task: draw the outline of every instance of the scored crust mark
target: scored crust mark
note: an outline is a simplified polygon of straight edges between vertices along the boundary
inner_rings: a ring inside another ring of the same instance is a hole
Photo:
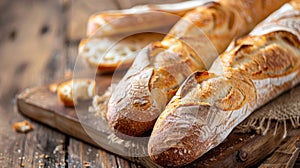
[[[223,110],[228,111],[232,109],[236,109],[241,108],[241,105],[242,107],[244,100],[245,102],[245,97],[244,93],[242,93],[240,89],[233,88],[232,87],[226,97],[223,98],[216,101],[216,106],[222,109]]]
[[[164,90],[166,93],[166,99],[169,100],[173,97],[178,88],[179,87],[178,82],[174,76],[168,72],[163,69],[157,69],[159,70],[154,70],[153,74],[150,81],[149,88],[151,92],[154,89]],[[164,107],[166,105],[165,103]]]
[[[240,45],[237,46],[235,50],[231,52],[236,57],[230,57],[230,54],[226,54],[222,55],[224,61],[226,59],[226,63],[224,62],[225,67],[225,71],[232,73],[242,74],[255,79],[265,78],[266,76],[273,77],[278,77],[290,73],[295,67],[299,66],[299,61],[297,57],[299,46],[299,42],[296,36],[288,32],[278,32],[274,33],[271,33],[261,37],[248,37],[239,40]],[[250,45],[248,41],[255,42],[255,45]],[[245,40],[246,45],[242,44]]]
[[[222,10],[222,7],[220,7],[221,5],[217,2],[211,2],[206,4],[201,7],[197,8],[193,11],[189,13],[184,17],[190,18],[190,22],[191,21],[198,27],[203,27],[209,29],[213,28],[212,29],[216,28],[217,22],[217,16],[216,18],[217,13],[221,12],[224,14]],[[204,17],[200,20],[198,18],[200,17]],[[221,13],[220,16],[222,16]],[[222,20],[221,18],[220,20]],[[206,10],[203,10],[204,9]]]

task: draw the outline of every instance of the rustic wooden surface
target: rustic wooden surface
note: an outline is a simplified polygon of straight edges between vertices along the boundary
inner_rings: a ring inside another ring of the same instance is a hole
[[[106,151],[95,147],[73,138],[23,116],[17,112],[15,95],[28,87],[38,86],[67,78],[69,78],[75,62],[78,42],[85,34],[87,18],[91,13],[107,9],[118,9],[148,2],[156,3],[165,2],[161,0],[61,0],[0,0],[0,7],[1,11],[0,20],[0,129],[0,167],[83,167],[88,164],[91,167],[122,167],[126,168],[139,166]],[[12,128],[13,123],[23,120],[29,120],[33,125],[35,130],[26,134],[16,133]],[[300,158],[298,157],[295,167],[300,166]],[[167,2],[174,2],[178,0],[170,0]]]
[[[142,151],[147,151],[147,143],[135,143],[134,148],[124,144],[131,144],[132,142],[124,140],[121,141],[117,140],[111,141],[107,138],[114,135],[108,127],[107,121],[91,112],[87,111],[90,102],[82,103],[76,107],[76,111],[72,108],[66,108],[59,102],[55,93],[51,91],[49,86],[40,86],[25,90],[17,96],[17,106],[21,113],[31,118],[46,124],[67,134],[100,147],[117,154],[124,153],[128,159],[135,161],[146,167],[157,167],[148,157],[138,158],[130,157],[131,151],[137,150]],[[185,167],[247,167],[258,164],[263,161],[263,164],[259,167],[290,167],[294,165],[300,150],[295,144],[300,138],[300,129],[294,129],[288,121],[287,126],[285,130],[283,122],[276,128],[275,129],[276,122],[272,122],[268,132],[264,136],[256,134],[255,132],[247,133],[239,133],[238,129],[233,131],[225,141],[217,147],[207,153],[202,157]],[[300,85],[293,89],[285,93],[255,112],[257,114],[266,114],[273,110],[277,110],[282,109],[283,105],[290,107],[282,110],[291,110],[300,111],[299,101],[300,97]],[[111,78],[109,75],[98,75],[96,79],[97,83],[97,90],[99,95],[103,94],[103,92],[109,85]],[[91,149],[87,149],[87,155],[91,154]],[[283,139],[285,132],[287,133],[287,138]],[[83,128],[90,131],[88,132],[84,131]],[[273,135],[276,129],[276,136]],[[87,135],[92,135],[92,139]],[[268,155],[277,150],[270,156]]]
[[[292,167],[294,164],[296,159],[299,154],[300,148],[295,145],[296,141],[300,140],[300,131],[298,131],[294,130],[290,132],[290,136],[287,137],[278,148],[271,157],[270,157],[263,162],[260,167],[276,167],[276,163],[281,163],[282,167],[284,166],[288,167]]]
[[[25,167],[83,167],[88,164],[92,167],[138,167],[138,166],[117,156],[103,150],[99,149],[61,133],[44,125],[31,120],[19,114],[16,108],[16,102],[15,95],[26,88],[46,84],[69,77],[75,63],[78,41],[85,35],[87,19],[90,14],[94,12],[109,9],[118,9],[122,6],[133,6],[129,3],[140,4],[146,3],[136,0],[126,1],[126,5],[121,1],[113,0],[5,0],[0,0],[0,7],[1,11],[0,18],[0,167],[6,168]],[[29,120],[33,125],[35,130],[26,134],[16,133],[12,128],[13,123],[24,120]],[[154,2],[163,2],[162,0],[158,1]]]

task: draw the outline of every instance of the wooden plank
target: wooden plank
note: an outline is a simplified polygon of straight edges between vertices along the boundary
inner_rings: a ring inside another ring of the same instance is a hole
[[[124,9],[139,5],[152,4],[160,4],[173,3],[185,1],[186,0],[151,0],[153,1],[147,0],[117,0],[117,3],[118,1],[120,7],[122,8],[120,9]]]
[[[27,167],[55,167],[60,166],[62,167],[66,165],[65,160],[66,155],[65,148],[66,148],[64,145],[66,140],[64,135],[46,127],[42,126],[38,124],[34,124],[35,128],[35,130],[27,135],[26,137],[26,141],[24,141],[24,154],[22,162],[23,165]]]
[[[132,163],[125,159],[120,157],[115,156],[115,155],[104,150],[88,144],[84,143],[83,142],[73,138],[70,138],[70,140],[68,150],[69,155],[68,159],[68,163],[69,167],[82,167],[86,166],[95,167],[113,167],[126,168],[130,168]],[[135,165],[137,164],[132,164]]]
[[[110,154],[105,151],[86,144],[82,142],[72,138],[71,140],[70,138],[70,142],[68,150],[69,154],[69,158],[68,162],[70,167],[83,167],[89,165],[87,166],[94,167],[117,167],[117,163],[116,159],[114,155]]]
[[[25,92],[18,97],[18,105],[20,110],[25,114],[32,118],[36,119],[60,130],[66,133],[88,142],[90,142],[89,136],[94,138],[93,144],[120,155],[128,156],[127,158],[138,162],[147,167],[151,167],[155,166],[148,157],[137,158],[130,156],[130,153],[138,149],[140,151],[147,151],[147,142],[142,146],[144,144],[126,145],[127,141],[114,140],[109,139],[113,134],[108,127],[106,121],[92,113],[87,112],[87,106],[84,105],[77,107],[76,115],[74,115],[75,111],[71,108],[64,108],[58,101],[55,94],[49,91],[48,87],[41,87],[32,89]],[[200,164],[207,167],[226,165],[230,167],[235,166],[241,167],[250,166],[257,163],[274,150],[281,143],[284,132],[284,127],[278,127],[276,136],[273,135],[273,129],[276,127],[274,123],[266,136],[261,136],[254,133],[242,134],[233,133],[222,145],[209,152],[203,157],[188,166],[189,167],[196,167]],[[300,110],[300,107],[297,101],[300,99],[300,86],[293,89],[293,92],[288,92],[259,110],[258,113],[267,112],[275,108],[279,108],[282,106],[277,102],[290,103],[294,110]],[[109,76],[97,76],[97,87],[102,88],[102,89],[108,87],[109,83],[104,81],[110,81]],[[49,116],[51,116],[51,121],[49,121]],[[43,103],[44,101],[48,102],[47,104]],[[291,126],[287,128],[290,130]],[[246,158],[243,157],[245,153]]]
[[[296,164],[295,163],[299,155],[300,149],[296,144],[299,139],[300,141],[300,130],[298,129],[294,129],[296,130],[291,131],[289,136],[281,143],[278,149],[265,161],[260,165],[260,168],[277,168],[275,167],[282,168],[287,168],[291,167]]]
[[[294,168],[299,167],[300,167],[300,153],[297,158],[296,163],[295,162]],[[300,148],[300,139],[298,139],[298,141],[296,142],[296,146],[299,150]]]
[[[34,131],[27,134],[20,134],[13,131],[12,124],[15,122],[27,119],[22,116],[18,113],[15,107],[15,95],[26,87],[44,83],[53,80],[61,74],[60,70],[62,70],[60,62],[62,57],[61,52],[63,49],[61,34],[63,25],[62,20],[61,4],[59,0],[51,0],[43,1],[31,0],[27,1],[17,0],[5,0],[0,3],[1,13],[0,22],[6,24],[0,24],[0,53],[1,57],[0,66],[0,121],[1,125],[0,138],[0,157],[1,167],[19,167],[23,166],[30,167],[37,167],[41,164],[48,165],[56,165],[65,157],[64,154],[58,156],[52,154],[52,148],[64,142],[65,136],[33,121],[31,121],[34,127]]]
[[[136,167],[134,166],[139,167],[137,166],[141,167],[142,166],[129,162],[123,158],[121,157],[119,157],[117,155],[116,160],[118,167],[123,168],[125,168]]]
[[[296,168],[300,167],[300,155],[299,155],[296,162],[294,166],[294,168]]]
[[[69,0],[67,4],[68,19],[66,21],[68,22],[67,31],[67,36],[68,40],[73,41],[77,41],[81,39],[82,38],[86,37],[86,31],[87,23],[89,16],[93,14],[101,11],[108,10],[118,9],[118,4],[113,0]]]

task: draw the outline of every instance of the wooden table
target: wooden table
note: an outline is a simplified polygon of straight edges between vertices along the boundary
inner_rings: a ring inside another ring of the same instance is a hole
[[[94,12],[110,9],[116,9],[127,8],[137,4],[144,4],[148,1],[157,3],[162,2],[174,2],[179,0],[109,0],[18,0],[0,0],[0,7],[1,11],[0,20],[0,167],[8,168],[21,167],[84,167],[89,165],[91,167],[141,167],[120,157],[101,149],[99,149],[57,131],[42,124],[31,120],[19,114],[16,108],[16,101],[15,96],[27,87],[31,87],[46,84],[71,77],[72,70],[74,66],[77,54],[77,46],[81,38],[85,36],[87,17]],[[28,120],[34,125],[34,131],[24,134],[15,132],[12,128],[13,123],[24,120]],[[296,166],[300,166],[300,161],[299,157]]]
[[[46,84],[67,78],[69,78],[74,66],[77,53],[77,47],[81,38],[85,37],[86,25],[88,16],[95,12],[98,12],[103,10],[127,8],[139,4],[146,4],[147,0],[1,0],[0,5],[1,12],[0,17],[0,167],[6,168],[25,167],[83,167],[87,165],[91,167],[139,167],[139,166],[101,149],[96,148],[37,122],[31,120],[19,114],[16,108],[16,101],[15,96],[26,88]],[[24,120],[28,120],[34,125],[34,131],[24,134],[15,132],[12,127],[13,123]],[[148,0],[156,3],[163,2],[175,2],[180,0],[156,0],[154,1]]]

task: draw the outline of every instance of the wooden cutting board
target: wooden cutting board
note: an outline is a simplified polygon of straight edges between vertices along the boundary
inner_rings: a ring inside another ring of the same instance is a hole
[[[152,162],[147,155],[147,145],[148,137],[141,138],[137,141],[127,140],[122,140],[115,136],[108,126],[107,122],[99,116],[95,115],[94,113],[88,112],[88,107],[92,102],[85,102],[75,108],[66,108],[57,99],[56,93],[51,91],[49,86],[42,86],[25,90],[17,96],[17,105],[20,112],[28,117],[57,129],[62,132],[109,151],[147,167],[160,167]],[[272,165],[290,166],[294,164],[299,153],[299,148],[292,146],[287,149],[291,154],[281,158],[279,164],[278,159],[265,159],[279,146],[283,146],[288,143],[295,142],[300,139],[299,129],[293,129],[289,124],[287,130],[293,133],[285,139],[283,138],[284,132],[284,127],[278,127],[277,134],[274,136],[272,131],[275,127],[275,123],[272,123],[270,131],[264,136],[259,135],[255,133],[238,133],[234,130],[227,139],[220,145],[186,167],[244,167],[258,164],[263,166]],[[256,112],[267,112],[271,110],[282,109],[282,105],[290,104],[290,110],[295,110],[300,111],[300,86],[299,86],[285,93]],[[97,92],[102,95],[111,83],[112,78],[108,75],[104,75],[96,77],[97,87]],[[136,157],[140,155],[143,157]]]

